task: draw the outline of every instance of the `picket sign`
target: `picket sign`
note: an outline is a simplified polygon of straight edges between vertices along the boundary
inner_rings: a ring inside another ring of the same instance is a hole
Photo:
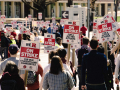
[[[18,21],[15,20],[11,21],[11,23],[13,28],[17,27],[17,22]]]
[[[50,23],[50,21],[46,21],[46,27],[48,27]]]
[[[6,27],[6,35],[8,36],[9,35],[10,37],[12,30],[11,32],[11,27]]]
[[[112,27],[112,31],[117,31],[115,30],[119,29],[119,25],[118,24],[114,19],[111,14],[108,14],[103,17],[106,22],[106,19],[111,19]]]
[[[2,22],[6,22],[5,15],[1,15],[1,20]]]
[[[53,33],[56,33],[56,30],[58,30],[58,28],[55,24],[55,26],[53,26]]]
[[[18,26],[18,30],[20,30],[21,35],[23,31],[23,24],[19,23]]]
[[[31,35],[30,31],[31,30],[27,29],[23,31],[23,34],[30,35]]]
[[[52,17],[52,23],[56,24],[55,23],[55,17]]]
[[[1,29],[4,28],[4,22],[0,21],[0,27]]]
[[[38,19],[40,19],[41,21],[42,17],[42,13],[38,13]]]
[[[40,28],[41,26],[42,21],[41,23],[41,21],[37,21],[37,27]]]
[[[28,20],[29,22],[32,21],[32,15],[29,14],[28,16]]]
[[[99,34],[97,28],[97,19],[94,19],[93,24],[93,32],[92,36],[94,36],[97,40],[99,38]]]
[[[44,36],[44,53],[48,53],[53,50],[55,49],[55,34],[51,34],[45,33]]]
[[[66,20],[68,19],[61,19],[60,22],[61,25],[64,25]]]

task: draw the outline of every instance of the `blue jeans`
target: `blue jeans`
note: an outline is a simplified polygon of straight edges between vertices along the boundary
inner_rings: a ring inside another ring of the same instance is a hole
[[[79,68],[78,66],[78,71],[79,83],[79,90],[83,90],[81,88],[81,68],[82,70],[81,65]]]
[[[91,85],[87,84],[87,90],[107,90],[106,87],[106,85],[105,84],[97,85]]]

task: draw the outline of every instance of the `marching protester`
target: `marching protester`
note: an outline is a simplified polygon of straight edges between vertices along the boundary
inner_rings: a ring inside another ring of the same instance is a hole
[[[25,90],[24,82],[22,78],[20,77],[18,73],[19,73],[18,66],[12,61],[7,61],[5,68],[3,72],[3,74],[0,80],[1,88],[3,90],[10,90],[8,89],[15,90]]]
[[[3,32],[1,32],[1,58],[3,59],[8,58],[8,48],[10,41],[6,36],[5,38],[5,33]],[[2,55],[2,51],[4,54],[4,58]]]
[[[49,32],[47,31],[45,26],[43,26],[42,30],[41,28],[42,36],[44,36],[44,32],[45,33]]]
[[[107,74],[107,59],[105,55],[101,53],[97,52],[98,40],[96,39],[92,39],[90,42],[90,46],[92,50],[91,49],[90,53],[85,54],[83,57],[82,64],[81,79],[82,79],[81,82],[81,88],[82,90],[86,89],[86,84],[87,86],[87,90],[106,90],[105,81],[107,80],[105,80],[107,77],[106,78]],[[85,80],[86,74],[86,68],[87,70],[87,77]]]
[[[59,48],[63,48],[62,42],[62,38],[61,37],[57,37],[56,40],[55,45],[55,49]]]
[[[82,26],[80,29],[81,32],[82,30],[83,35],[86,36],[86,33],[87,29],[84,25],[83,23]]]
[[[79,90],[81,90],[81,75],[82,63],[83,55],[89,52],[90,52],[91,49],[90,48],[88,45],[89,43],[89,39],[87,37],[83,37],[82,42],[83,40],[83,45],[80,47],[82,48],[80,48],[75,51],[78,58],[78,70],[79,84]]]
[[[73,87],[74,89],[74,86],[71,75],[67,72],[63,70],[63,65],[61,60],[60,57],[56,56],[54,56],[51,61],[50,72],[47,73],[44,78],[43,85],[43,89],[46,90],[48,89],[53,90],[67,90],[71,89],[72,90]]]
[[[51,25],[49,23],[49,26],[47,30],[48,33],[52,33]]]

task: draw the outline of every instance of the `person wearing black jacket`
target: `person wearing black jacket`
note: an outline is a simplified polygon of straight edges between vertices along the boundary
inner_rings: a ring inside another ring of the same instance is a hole
[[[82,74],[81,72],[82,82],[81,89],[84,90],[86,87],[85,85],[87,84],[87,90],[106,90],[105,81],[106,81],[107,73],[107,60],[106,55],[105,55],[102,53],[97,52],[98,42],[98,40],[96,39],[92,39],[90,43],[90,47],[93,49],[89,52],[91,53],[88,53],[83,56],[82,65]],[[86,69],[87,71],[87,77],[85,80]],[[87,78],[87,82],[86,81]]]
[[[10,41],[7,37],[6,39],[4,32],[1,32],[1,47],[2,51],[1,52],[5,52],[4,53],[4,57],[3,58],[2,53],[1,54],[1,58],[3,59],[8,58],[8,48]]]

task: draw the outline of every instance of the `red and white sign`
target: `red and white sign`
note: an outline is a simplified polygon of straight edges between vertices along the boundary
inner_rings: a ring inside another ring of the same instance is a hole
[[[38,65],[40,50],[40,43],[38,42],[30,41],[22,40],[21,45],[20,56],[19,65],[19,69],[25,70],[36,71],[38,70]],[[33,68],[30,68],[31,67]]]
[[[67,43],[74,44],[72,43],[77,44],[78,43],[79,31],[79,26],[73,25],[64,25],[63,39],[63,43]]]
[[[32,21],[32,18],[31,20],[32,16],[33,15],[28,15],[28,21]]]
[[[26,30],[25,31],[24,29],[23,34],[30,35],[31,35],[30,30],[28,29]]]
[[[108,14],[103,17],[105,22],[110,23],[112,23],[112,30],[115,31],[119,28],[119,25],[118,24],[114,19],[111,14]],[[107,22],[108,18],[110,22]]]
[[[53,33],[56,33],[56,30],[58,30],[58,27],[57,26],[53,26]]]
[[[17,22],[18,21],[15,20],[11,21],[11,23],[13,28],[17,27]]]
[[[8,36],[9,35],[10,37],[12,30],[11,32],[11,27],[6,27],[6,35]]]
[[[0,28],[4,28],[4,22],[0,21]]]
[[[65,24],[65,20],[67,19],[60,19],[60,24],[63,25]]]
[[[2,22],[6,22],[5,15],[1,15],[1,20]]]
[[[52,23],[56,24],[55,23],[55,17],[52,17]]]
[[[38,19],[42,19],[42,13],[38,13]]]
[[[37,21],[37,27],[40,27],[41,25],[41,21]]]
[[[51,51],[55,49],[55,34],[46,34],[48,33],[44,34],[44,51],[45,53],[49,53]]]
[[[99,34],[97,28],[97,19],[95,19],[93,23],[93,35],[92,36],[96,37],[98,40]]]
[[[99,43],[102,43],[108,41],[112,41],[113,39],[113,34],[112,27],[112,23],[103,23],[105,24],[98,25],[99,39]]]
[[[50,21],[46,21],[46,27],[48,27],[50,23]]]

